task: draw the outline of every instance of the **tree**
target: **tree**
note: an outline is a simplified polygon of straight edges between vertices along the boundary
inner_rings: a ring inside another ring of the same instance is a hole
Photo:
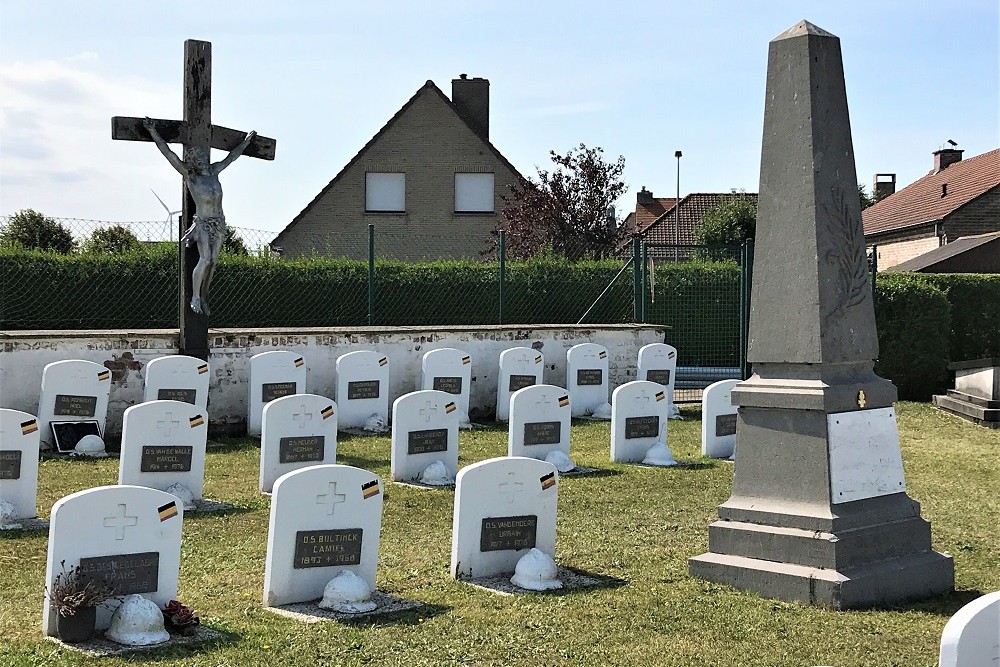
[[[244,242],[236,233],[234,228],[226,226],[226,235],[223,241],[222,252],[242,256],[248,256],[249,252]]]
[[[863,183],[858,183],[858,189],[862,210],[866,209],[885,198],[884,194],[877,191],[869,193],[866,187]]]
[[[573,260],[590,257],[599,258],[612,254],[621,235],[613,206],[626,189],[622,176],[624,169],[624,156],[611,163],[604,161],[602,147],[589,148],[582,143],[562,156],[550,150],[550,159],[556,166],[552,171],[538,170],[537,180],[522,178],[518,185],[512,186],[510,197],[504,196],[503,220],[492,233],[493,239],[489,252],[497,248],[500,230],[506,231],[506,249],[509,257],[523,259],[548,249],[555,254]]]
[[[695,231],[695,236],[698,243],[704,245],[736,245],[755,236],[757,209],[757,203],[754,197],[745,193],[722,196],[717,203],[704,214]]]
[[[73,251],[75,244],[72,233],[55,219],[30,209],[24,209],[10,216],[7,226],[0,233],[0,244],[7,245],[14,245],[29,249],[49,250],[63,254],[67,254]]]
[[[112,226],[95,230],[84,247],[86,251],[95,253],[118,254],[141,248],[141,243],[132,231],[121,225]]]

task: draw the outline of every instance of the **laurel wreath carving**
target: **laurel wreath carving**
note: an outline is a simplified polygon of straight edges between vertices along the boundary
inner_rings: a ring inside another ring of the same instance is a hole
[[[832,246],[825,252],[824,260],[835,267],[841,299],[833,303],[824,317],[825,321],[840,316],[847,310],[863,302],[870,295],[868,265],[864,250],[863,226],[860,215],[852,215],[853,207],[848,206],[847,193],[838,185],[832,188],[832,204],[823,204],[829,240]]]

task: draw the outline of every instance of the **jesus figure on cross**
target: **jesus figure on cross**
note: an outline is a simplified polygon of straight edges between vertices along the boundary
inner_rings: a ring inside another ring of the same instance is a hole
[[[181,174],[195,206],[192,224],[180,239],[188,248],[193,243],[197,244],[199,259],[192,273],[192,295],[190,306],[195,313],[209,315],[207,296],[215,266],[226,236],[226,225],[222,207],[222,189],[218,174],[237,159],[251,143],[256,135],[255,131],[249,132],[241,143],[231,150],[224,159],[216,163],[210,163],[208,154],[200,148],[190,148],[188,161],[181,160],[168,146],[157,131],[153,120],[147,116],[143,123],[158,148],[172,166]]]

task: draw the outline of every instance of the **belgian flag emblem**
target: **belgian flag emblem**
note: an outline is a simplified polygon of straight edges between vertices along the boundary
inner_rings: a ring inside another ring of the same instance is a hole
[[[660,391],[656,393],[655,398],[657,402],[661,401],[665,399],[665,393],[664,391]]]
[[[555,473],[551,472],[540,478],[540,481],[542,490],[546,490],[556,485]]]
[[[606,359],[607,357],[607,352],[605,351],[601,351],[599,355],[599,358],[602,359]]]
[[[190,428],[194,428],[205,424],[203,416],[199,414],[189,419]]]
[[[559,406],[561,407],[565,407],[569,405],[569,397],[568,395],[564,395],[558,399]]]
[[[462,359],[462,365],[466,365],[471,363],[471,356],[464,356]]]
[[[38,426],[36,420],[30,420],[20,424],[22,433],[22,435],[28,435],[37,431],[38,431]]]
[[[364,498],[368,499],[377,495],[380,493],[379,483],[377,479],[376,479],[362,485],[361,489]]]
[[[107,380],[111,378],[111,373],[108,369],[104,371],[98,373],[98,380],[101,381]]]
[[[676,356],[676,352],[671,351],[673,352],[668,353],[668,358],[672,359]]]
[[[209,368],[208,364],[203,364],[198,366],[197,370],[198,374],[204,374],[208,372]]]
[[[378,362],[380,366],[385,366],[388,362],[388,361],[387,357],[383,357]]]
[[[445,407],[445,414],[449,414],[457,409],[457,405],[453,402],[449,402]]]
[[[321,410],[321,415],[324,420],[334,415],[334,410],[333,405],[329,405]]]
[[[177,502],[172,501],[158,508],[158,513],[160,521],[165,521],[178,515]]]
[[[543,358],[541,355],[540,355],[535,358],[535,363],[538,364],[542,362]]]
[[[304,358],[300,357],[296,359],[295,358],[294,365],[296,368],[300,367],[304,365]]]

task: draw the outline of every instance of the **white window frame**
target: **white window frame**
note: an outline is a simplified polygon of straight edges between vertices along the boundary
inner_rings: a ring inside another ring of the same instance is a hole
[[[455,213],[464,213],[495,214],[495,174],[491,172],[472,173],[468,172],[456,172],[454,181],[455,191]],[[487,202],[488,197],[488,208],[483,207]]]
[[[365,205],[365,212],[381,213],[386,212],[390,213],[405,212],[405,172],[366,172]]]

